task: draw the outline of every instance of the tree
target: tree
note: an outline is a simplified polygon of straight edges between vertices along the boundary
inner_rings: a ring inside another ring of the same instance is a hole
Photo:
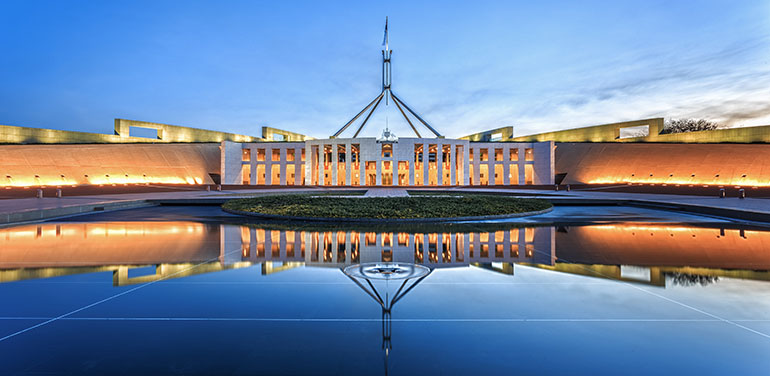
[[[720,129],[725,127],[721,124],[703,119],[671,119],[666,121],[660,134],[665,134],[680,133],[700,131]]]

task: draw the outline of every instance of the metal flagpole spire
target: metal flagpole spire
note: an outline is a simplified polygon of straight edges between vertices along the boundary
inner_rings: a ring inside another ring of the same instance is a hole
[[[357,129],[353,137],[356,138],[363,129],[370,118],[381,102],[384,96],[386,107],[391,99],[394,102],[402,115],[417,136],[422,137],[414,125],[408,114],[409,114],[428,129],[439,139],[444,137],[439,133],[417,114],[392,92],[391,87],[391,58],[392,52],[389,48],[388,19],[386,15],[383,43],[384,48],[382,51],[383,62],[382,71],[382,91],[362,110],[351,119],[330,138],[336,138],[355,122],[364,112],[368,112],[360,126]]]

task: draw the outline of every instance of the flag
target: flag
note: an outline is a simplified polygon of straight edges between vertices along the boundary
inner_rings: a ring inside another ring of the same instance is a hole
[[[387,16],[386,18],[386,22],[384,32],[384,36],[382,44],[384,46],[386,46],[388,41],[388,27]]]

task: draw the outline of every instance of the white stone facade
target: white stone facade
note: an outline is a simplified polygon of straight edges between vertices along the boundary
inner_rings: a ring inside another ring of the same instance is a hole
[[[523,185],[528,184],[545,185],[554,183],[554,142],[513,143],[509,142],[471,142],[466,140],[433,138],[402,138],[394,142],[379,142],[374,138],[336,138],[298,142],[222,143],[222,183],[230,185],[333,186],[412,186]]]

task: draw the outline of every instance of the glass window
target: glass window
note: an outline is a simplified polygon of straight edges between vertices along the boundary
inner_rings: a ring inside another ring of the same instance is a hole
[[[381,144],[382,156],[384,158],[389,158],[392,156],[393,146],[392,144],[384,143],[385,144]]]
[[[518,161],[518,148],[511,148],[509,158],[510,156],[510,161]]]

